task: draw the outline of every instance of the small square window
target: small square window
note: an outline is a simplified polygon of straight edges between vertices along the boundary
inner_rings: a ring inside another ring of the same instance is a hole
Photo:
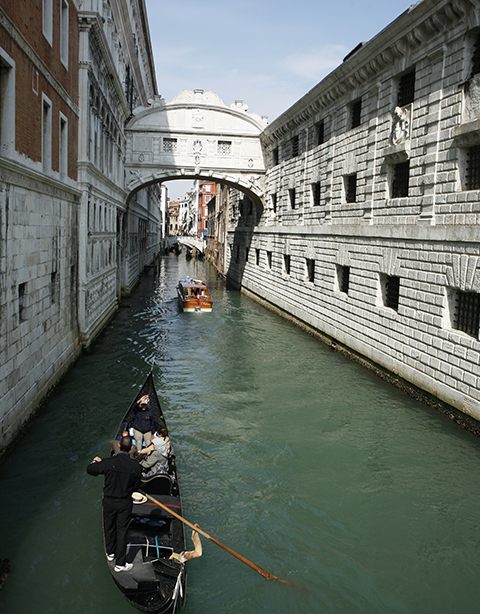
[[[345,195],[347,203],[351,203],[356,202],[357,184],[357,173],[345,176]]]
[[[313,283],[315,280],[315,260],[313,259],[308,259],[307,257],[306,262],[306,267],[307,277],[308,281]]]
[[[320,203],[321,187],[320,182],[316,182],[312,184],[312,193],[313,205],[320,205]]]
[[[291,259],[290,255],[286,254],[285,253],[283,257],[284,263],[284,270],[287,275],[290,275],[290,267]]]
[[[296,193],[295,188],[292,188],[288,190],[289,196],[290,206],[292,210],[295,209],[296,205]]]
[[[351,106],[351,128],[355,128],[361,124],[361,120],[362,102],[360,98],[359,100],[355,101]]]
[[[407,161],[394,165],[393,172],[392,184],[391,197],[396,198],[407,197],[409,188],[409,172],[410,162],[408,159]]]

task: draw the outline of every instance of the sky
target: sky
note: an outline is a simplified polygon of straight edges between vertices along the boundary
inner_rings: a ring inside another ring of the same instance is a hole
[[[201,89],[214,91],[228,107],[234,100],[243,100],[250,112],[268,116],[270,122],[284,112],[340,64],[345,56],[361,42],[370,40],[413,4],[412,0],[276,0],[245,0],[241,2],[229,0],[146,0],[148,18],[156,71],[158,91],[168,102],[185,89]],[[190,181],[167,182],[169,196],[172,200],[181,196],[194,184]]]

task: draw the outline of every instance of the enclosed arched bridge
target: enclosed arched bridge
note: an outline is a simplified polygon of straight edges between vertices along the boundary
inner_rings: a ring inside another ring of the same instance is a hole
[[[265,167],[260,135],[267,123],[266,118],[247,112],[248,107],[239,100],[227,107],[214,92],[199,90],[185,90],[168,103],[162,97],[155,97],[150,106],[136,109],[126,128],[127,145],[125,166],[127,187],[129,191],[129,200],[134,193],[150,184],[177,179],[203,179],[225,184],[239,189],[248,195],[260,207],[264,191]]]

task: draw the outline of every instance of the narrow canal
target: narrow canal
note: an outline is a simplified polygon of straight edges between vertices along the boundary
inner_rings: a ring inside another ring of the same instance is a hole
[[[304,586],[300,591],[265,579],[205,539],[203,557],[190,563],[185,614],[322,613],[476,613],[479,609],[480,440],[411,399],[236,291],[229,290],[209,266],[170,256],[163,259],[158,274],[146,273],[136,294],[123,307],[90,353],[83,356],[0,466],[0,558],[9,558],[13,568],[0,595],[1,613],[118,614],[135,612],[115,587],[105,564],[100,527],[102,479],[89,477],[84,469],[94,455],[108,455],[110,438],[155,359],[155,379],[176,450],[185,516],[222,542],[271,573]],[[212,314],[182,314],[175,298],[175,283],[187,274],[206,277],[216,303]]]

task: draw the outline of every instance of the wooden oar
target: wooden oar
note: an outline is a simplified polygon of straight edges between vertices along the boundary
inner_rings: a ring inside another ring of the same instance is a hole
[[[143,491],[140,491],[151,501],[167,511],[172,515],[205,537],[231,554],[261,575],[267,579],[277,581],[284,584],[292,586],[296,586],[293,582],[279,578],[263,569],[257,565],[243,557],[202,530],[188,521],[165,505]]]

